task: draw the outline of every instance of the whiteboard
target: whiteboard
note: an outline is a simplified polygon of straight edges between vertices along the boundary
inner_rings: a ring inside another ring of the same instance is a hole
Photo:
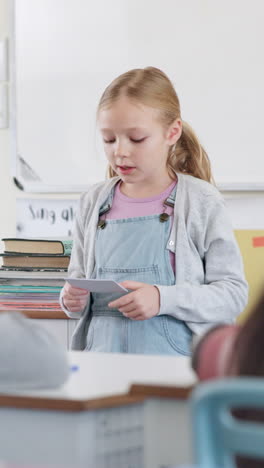
[[[85,190],[89,185],[105,178],[106,160],[96,126],[96,108],[103,90],[115,77],[131,68],[155,66],[165,71],[173,82],[180,99],[183,119],[192,125],[209,155],[216,183],[222,190],[264,190],[263,123],[264,95],[264,27],[264,1],[257,0],[167,0],[15,0],[13,11],[13,37],[11,45],[11,104],[12,160],[13,175],[20,187],[29,192],[77,192]]]
[[[34,195],[34,198],[17,198],[16,203],[16,237],[23,238],[34,238],[36,239],[44,237],[58,239],[63,239],[67,238],[72,239],[73,235],[76,214],[79,201],[75,199],[40,198],[36,198]]]

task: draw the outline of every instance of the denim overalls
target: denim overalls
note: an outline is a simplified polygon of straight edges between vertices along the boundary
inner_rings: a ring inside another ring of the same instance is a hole
[[[169,238],[171,225],[171,218],[167,215],[168,219],[162,222],[159,215],[149,215],[151,216],[136,217],[124,219],[112,219],[99,222],[95,246],[95,255],[96,263],[92,278],[112,279],[118,282],[130,280],[160,285],[175,285],[175,276],[171,265],[167,243]],[[156,316],[150,319],[142,321],[131,320],[123,315],[116,309],[111,309],[106,305],[123,294],[95,293],[91,295],[91,320],[87,335],[86,350],[97,352],[137,353],[146,354],[189,355],[192,333],[184,323],[168,315]],[[100,211],[100,215],[109,210],[112,204],[114,188]],[[166,201],[167,204],[174,205],[176,193],[176,186]]]

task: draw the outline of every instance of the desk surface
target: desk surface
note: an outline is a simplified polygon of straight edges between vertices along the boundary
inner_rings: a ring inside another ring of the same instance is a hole
[[[190,358],[186,357],[156,356],[97,353],[75,352],[68,352],[69,362],[72,369],[71,375],[66,384],[57,390],[49,390],[27,391],[0,396],[0,406],[30,407],[39,408],[51,408],[61,410],[77,411],[130,403],[142,400],[149,396],[180,398],[186,398],[196,382],[196,377],[190,366]]]
[[[16,312],[18,312],[24,315],[29,318],[38,319],[65,319],[70,320],[63,310],[52,311],[46,310],[16,310]],[[13,310],[0,310],[0,314],[8,312],[12,314]]]

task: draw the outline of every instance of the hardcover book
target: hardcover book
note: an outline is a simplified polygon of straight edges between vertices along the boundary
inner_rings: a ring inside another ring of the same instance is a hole
[[[65,255],[39,255],[7,254],[5,253],[0,255],[3,259],[3,267],[38,268],[56,268],[58,269],[63,268],[67,268],[69,264],[70,257]]]
[[[72,247],[72,240],[60,240],[38,239],[34,239],[26,238],[28,239],[16,238],[3,238],[4,246],[5,253],[30,253],[35,254],[50,255],[54,254],[59,255],[70,255]]]

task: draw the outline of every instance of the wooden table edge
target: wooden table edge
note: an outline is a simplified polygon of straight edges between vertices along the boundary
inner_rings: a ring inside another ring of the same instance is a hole
[[[196,385],[182,386],[150,385],[142,384],[138,384],[136,383],[131,385],[129,394],[132,396],[142,395],[141,396],[145,395],[147,397],[167,398],[178,399],[188,399],[195,386]]]
[[[174,386],[159,386],[149,385],[133,384],[128,393],[90,399],[82,399],[78,400],[74,399],[46,398],[48,397],[29,396],[2,394],[0,396],[0,407],[4,407],[24,409],[54,410],[59,411],[72,411],[70,412],[86,411],[95,409],[115,407],[138,403],[150,398],[167,398],[184,400],[188,399],[193,388],[193,386],[186,387]]]
[[[10,311],[4,310],[0,310],[0,314],[3,313],[7,313],[18,312],[29,318],[36,319],[70,319],[65,313],[64,311],[60,310],[56,311],[40,310],[8,310]]]

